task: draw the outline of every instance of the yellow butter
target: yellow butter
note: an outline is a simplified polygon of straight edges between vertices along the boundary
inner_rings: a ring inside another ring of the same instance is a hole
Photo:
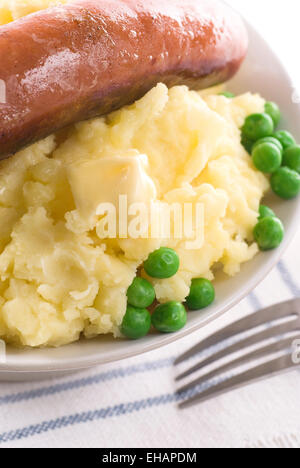
[[[126,196],[128,205],[135,203],[143,203],[149,205],[152,201],[156,199],[156,187],[152,180],[146,173],[146,167],[148,163],[147,156],[136,154],[132,156],[110,156],[98,159],[82,161],[76,164],[72,164],[67,168],[68,179],[70,184],[76,207],[83,218],[87,220],[89,224],[94,224],[99,214],[99,205],[104,204],[109,204],[118,209],[120,196]]]

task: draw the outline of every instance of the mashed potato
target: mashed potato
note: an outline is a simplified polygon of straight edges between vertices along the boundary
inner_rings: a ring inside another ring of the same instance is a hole
[[[241,264],[253,258],[258,249],[252,238],[253,228],[257,221],[259,204],[269,185],[266,177],[255,169],[248,155],[240,143],[240,128],[247,114],[263,111],[264,101],[260,96],[247,93],[231,100],[216,94],[216,89],[196,93],[183,86],[168,89],[160,83],[138,102],[104,118],[98,118],[75,125],[66,134],[52,135],[0,163],[0,337],[10,343],[23,346],[58,346],[77,340],[82,332],[87,337],[111,333],[119,337],[119,328],[126,309],[126,292],[149,253],[161,246],[173,247],[180,256],[180,270],[173,278],[165,280],[152,280],[159,301],[177,300],[182,302],[188,294],[192,278],[201,277],[213,279],[215,266],[221,264],[226,274],[233,275],[239,272]],[[160,203],[201,203],[204,207],[204,245],[198,250],[187,250],[185,239],[134,239],[130,238],[102,239],[97,204],[107,196],[110,200],[115,198],[124,180],[121,176],[124,166],[128,175],[126,189],[132,201],[156,200]],[[62,2],[47,0],[7,1],[0,7],[0,24],[49,5]]]
[[[0,0],[0,25],[5,24],[11,21],[16,20],[31,13],[56,5],[68,3],[68,0]]]

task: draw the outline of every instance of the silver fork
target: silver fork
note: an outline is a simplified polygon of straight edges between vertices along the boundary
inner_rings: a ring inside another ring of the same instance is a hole
[[[179,365],[211,347],[219,344],[226,340],[232,341],[225,347],[217,351],[181,372],[176,378],[177,382],[190,376],[212,364],[218,364],[220,360],[240,351],[247,351],[243,355],[232,359],[227,363],[218,365],[214,370],[208,371],[177,389],[178,400],[183,400],[178,406],[184,408],[192,406],[227,392],[269,377],[285,372],[297,369],[300,364],[300,359],[296,359],[299,344],[299,355],[300,353],[300,337],[300,298],[269,307],[246,317],[228,326],[205,339],[176,359],[174,365]],[[253,363],[263,357],[266,361],[240,373],[211,385],[207,388],[209,382],[227,372],[233,370],[244,364]],[[250,336],[242,336],[247,331],[254,331]],[[248,347],[257,347],[247,352]],[[274,360],[274,354],[280,354]],[[267,344],[270,339],[274,341]]]

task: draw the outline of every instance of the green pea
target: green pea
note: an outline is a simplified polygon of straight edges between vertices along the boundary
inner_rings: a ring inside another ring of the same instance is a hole
[[[209,280],[202,278],[194,279],[193,278],[192,282],[189,295],[186,299],[187,306],[191,310],[197,310],[205,308],[212,304],[215,298],[215,290],[213,284]]]
[[[276,217],[276,215],[273,210],[266,206],[261,204],[259,208],[259,216],[258,220],[260,220],[266,217]]]
[[[282,161],[282,153],[279,148],[275,145],[271,143],[263,143],[255,147],[252,153],[253,163],[258,170],[264,173],[272,173],[276,171],[281,165]]]
[[[266,112],[261,114],[255,114],[249,115],[246,119],[244,124],[242,128],[242,134],[246,137],[251,140],[256,141],[261,138],[268,137],[266,136],[271,136],[274,130],[274,124],[272,119]]]
[[[271,180],[271,186],[275,194],[284,199],[291,199],[296,197],[300,192],[300,175],[295,171],[287,167],[281,167],[272,175]]]
[[[228,91],[224,91],[226,92],[222,92],[218,94],[228,98],[229,99],[235,98],[235,94],[232,93]]]
[[[163,247],[150,254],[148,258],[144,264],[144,268],[147,274],[151,277],[160,279],[164,279],[169,278],[175,275],[179,268],[180,261],[177,253],[172,249]]]
[[[172,301],[167,303],[159,305],[155,310],[152,316],[152,325],[159,331],[163,333],[172,333],[177,331],[181,329],[186,325],[187,319],[187,313],[185,308],[180,302]]]
[[[143,337],[147,335],[151,327],[151,315],[147,309],[143,309],[137,308],[130,306],[128,306],[124,317],[122,322],[121,329],[121,333],[125,336],[131,339],[138,339]]]
[[[243,135],[242,136],[241,142],[245,150],[250,154],[251,154],[254,143],[253,141],[247,138]]]
[[[300,146],[296,145],[288,148],[284,151],[283,156],[283,166],[289,167],[291,169],[299,173],[300,175]]]
[[[293,146],[297,143],[296,142],[294,138],[290,132],[286,131],[278,131],[272,135],[275,138],[282,144],[283,148],[283,149],[287,149],[288,147]]]
[[[284,237],[284,228],[281,222],[278,218],[274,217],[265,217],[257,223],[254,229],[254,238],[258,245],[261,251],[265,251],[274,249],[278,247],[281,243]]]
[[[155,291],[153,287],[149,281],[140,277],[136,277],[130,287],[128,288],[127,293],[128,302],[131,306],[139,308],[146,308],[150,306],[153,302],[155,298]]]
[[[276,138],[272,137],[267,137],[260,139],[256,142],[253,145],[252,151],[253,150],[259,145],[263,143],[271,143],[275,145],[279,148],[282,153],[283,151],[283,147],[281,143]]]
[[[272,118],[275,127],[278,125],[281,119],[281,113],[279,108],[277,104],[273,102],[266,102],[265,105],[265,113],[267,113]]]

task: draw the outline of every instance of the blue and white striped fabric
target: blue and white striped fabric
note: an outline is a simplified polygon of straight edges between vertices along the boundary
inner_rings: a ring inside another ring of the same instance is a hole
[[[189,410],[181,411],[177,410],[172,364],[174,357],[200,339],[198,334],[158,351],[117,364],[98,367],[72,376],[40,383],[0,383],[0,447],[92,447],[113,448],[144,447],[148,448],[163,447],[173,448],[184,447],[291,447],[300,447],[300,372],[293,372],[219,397]],[[252,294],[217,323],[206,328],[205,334],[232,320],[262,307],[300,295],[299,257],[300,239],[299,234],[280,264]]]

